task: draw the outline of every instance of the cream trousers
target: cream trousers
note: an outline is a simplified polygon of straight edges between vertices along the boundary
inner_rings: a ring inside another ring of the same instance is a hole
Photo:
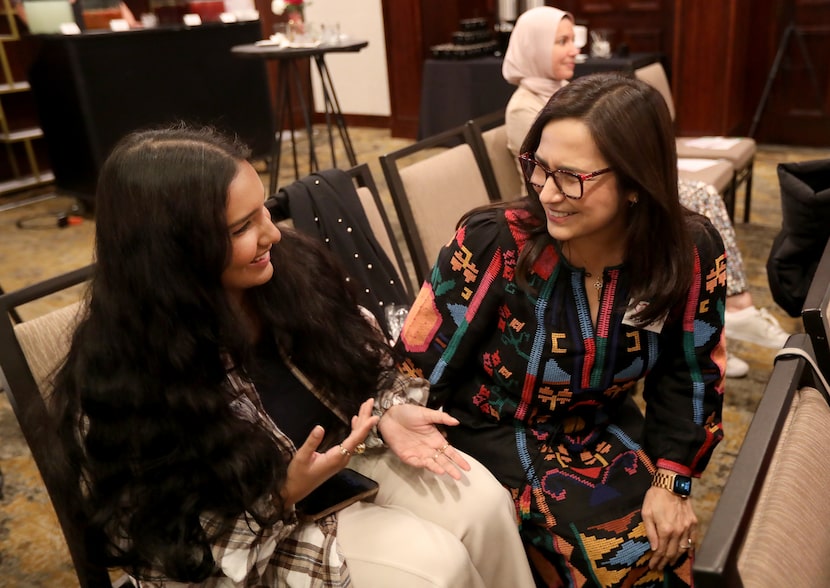
[[[514,505],[508,493],[480,463],[465,455],[472,468],[457,482],[446,475],[438,477],[427,470],[406,466],[389,450],[352,457],[349,466],[379,482],[380,489],[373,503],[357,503],[338,513],[337,541],[351,573],[355,588],[418,588],[435,587],[458,588],[532,588],[534,583],[517,528]]]

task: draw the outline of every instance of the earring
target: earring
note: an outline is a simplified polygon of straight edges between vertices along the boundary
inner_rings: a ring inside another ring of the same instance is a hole
[[[636,196],[631,200],[629,200],[629,207],[634,207],[639,201],[637,196]]]

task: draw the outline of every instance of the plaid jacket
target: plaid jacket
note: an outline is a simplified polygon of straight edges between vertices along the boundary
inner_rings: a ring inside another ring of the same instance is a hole
[[[313,522],[299,521],[293,508],[283,521],[269,528],[260,528],[252,518],[242,516],[238,519],[232,532],[212,546],[212,554],[217,566],[215,574],[197,586],[206,588],[310,587],[351,587],[351,580],[346,563],[338,548],[336,539],[337,513]],[[252,384],[239,376],[233,369],[228,372],[228,383],[234,394],[233,407],[240,416],[250,421],[260,421],[274,436],[280,451],[284,453],[287,462],[292,458],[296,450],[289,438],[280,431],[262,408],[257,393]],[[400,376],[395,379],[389,387],[381,391],[376,401],[375,413],[380,414],[392,405],[408,402],[425,403],[429,383],[422,379]],[[284,358],[295,376],[333,412],[347,424],[350,419],[334,405],[330,396],[314,387],[302,373],[288,359]],[[181,588],[195,585],[172,581],[158,582],[134,581],[139,588]],[[209,532],[216,522],[208,512],[202,516],[202,523]],[[379,446],[383,443],[373,434],[366,441],[368,446]],[[273,500],[270,494],[261,500]]]

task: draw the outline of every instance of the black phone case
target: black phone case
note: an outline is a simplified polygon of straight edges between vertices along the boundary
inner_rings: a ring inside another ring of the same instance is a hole
[[[317,520],[361,500],[372,500],[380,488],[376,481],[353,470],[346,468],[328,479],[297,504],[297,508],[301,517],[307,520]]]

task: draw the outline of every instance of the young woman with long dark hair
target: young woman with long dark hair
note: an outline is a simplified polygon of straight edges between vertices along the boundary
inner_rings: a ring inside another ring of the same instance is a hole
[[[515,525],[515,513],[508,494],[481,465],[457,451],[434,426],[454,426],[455,418],[414,402],[427,394],[425,381],[396,375],[386,341],[356,303],[344,275],[327,250],[315,241],[276,227],[264,205],[264,188],[242,145],[214,131],[181,127],[132,133],[117,145],[101,170],[96,203],[96,267],[88,299],[65,363],[56,375],[54,397],[62,439],[70,450],[71,465],[84,492],[83,512],[91,534],[105,541],[108,556],[102,565],[123,567],[143,586],[480,586],[529,585],[532,581]],[[381,486],[373,504],[358,502],[326,516],[311,517],[302,500],[347,466],[370,473]],[[398,406],[395,419],[380,418],[389,406]],[[488,546],[496,541],[504,549],[495,557]]]

